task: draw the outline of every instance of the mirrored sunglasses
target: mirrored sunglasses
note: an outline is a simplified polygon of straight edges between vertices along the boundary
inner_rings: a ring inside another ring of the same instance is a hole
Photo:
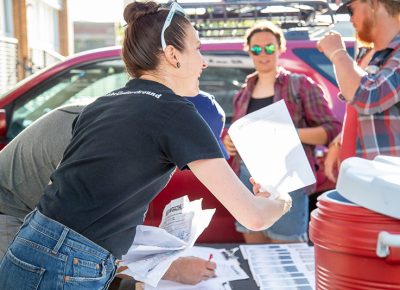
[[[264,46],[264,50],[267,55],[271,55],[275,53],[276,49],[276,45],[274,44],[269,44]],[[263,49],[262,47],[258,45],[255,45],[250,48],[250,51],[252,54],[257,56],[262,54]]]
[[[164,34],[166,30],[170,25],[174,15],[176,11],[180,12],[180,13],[184,14],[184,10],[176,1],[172,2],[170,8],[169,7],[169,12],[164,23],[161,33],[161,42],[162,48],[164,51],[167,45],[166,44],[166,43]]]

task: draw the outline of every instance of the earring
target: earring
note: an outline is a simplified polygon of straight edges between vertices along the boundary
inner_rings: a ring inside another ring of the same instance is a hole
[[[176,67],[179,68],[180,68],[180,62],[177,62]]]

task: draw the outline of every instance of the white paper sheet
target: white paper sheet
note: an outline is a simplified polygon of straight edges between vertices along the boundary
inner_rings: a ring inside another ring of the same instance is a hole
[[[251,174],[260,185],[262,189],[271,193],[273,199],[283,193],[287,193],[314,183],[316,180],[286,106],[283,99],[271,105],[258,110],[243,117],[232,124],[228,132],[246,166]]]

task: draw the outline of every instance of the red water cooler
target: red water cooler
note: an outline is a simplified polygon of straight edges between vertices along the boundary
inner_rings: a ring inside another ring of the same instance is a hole
[[[316,289],[321,290],[375,290],[382,289],[393,290],[400,289],[400,220],[378,213],[357,205],[344,198],[336,191],[330,191],[323,194],[319,199],[316,210],[312,211],[309,231],[310,237],[314,244],[315,254]]]

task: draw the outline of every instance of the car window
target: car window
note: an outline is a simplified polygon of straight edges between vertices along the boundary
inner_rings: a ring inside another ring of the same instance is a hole
[[[79,66],[72,68],[41,84],[15,101],[7,135],[9,141],[34,121],[49,111],[62,105],[78,102],[88,103],[96,98],[125,85],[128,79],[122,60],[118,58],[112,60],[108,59]],[[226,113],[226,123],[229,127],[233,113],[232,98],[238,92],[245,82],[246,76],[254,71],[253,63],[245,51],[236,51],[230,50],[220,51],[202,51],[208,66],[203,72],[200,79],[200,89],[214,95]],[[331,82],[336,84],[332,66],[328,59],[315,48],[294,48],[293,53]],[[352,47],[348,53],[353,54]]]
[[[301,59],[329,81],[336,86],[338,86],[336,80],[333,68],[332,69],[332,64],[326,56],[322,53],[317,50],[317,48],[296,48],[292,50],[294,54]],[[351,48],[346,48],[350,56],[354,55],[354,48],[350,47]]]
[[[224,110],[226,115],[226,124],[229,125],[231,121],[233,113],[233,109],[232,98],[240,89],[243,85],[247,76],[254,71],[253,64],[250,58],[243,52],[237,52],[233,56],[232,51],[224,53],[220,51],[218,52],[207,52],[203,53],[208,66],[203,72],[200,79],[200,89],[211,94],[213,94],[218,102]]]
[[[239,91],[243,84],[245,80],[247,75],[255,70],[240,68],[231,68],[215,67],[207,68],[207,72],[203,74],[200,80],[200,88],[204,91],[214,95],[216,99],[221,106],[224,110],[226,115],[226,123],[229,124],[231,120],[233,113],[233,108],[232,99],[235,94]]]
[[[37,119],[54,108],[64,105],[79,102],[89,103],[96,98],[117,88],[124,86],[128,79],[123,63],[120,59],[97,62],[79,67],[73,68],[49,80],[42,86],[38,89],[34,90],[19,98],[15,104],[9,129],[7,134],[7,138],[12,139],[21,131]]]
[[[15,102],[7,137],[10,140],[37,119],[54,108],[64,105],[79,102],[88,103],[110,91],[124,86],[128,79],[123,63],[121,59],[115,59],[88,64],[81,66],[72,68],[38,86],[33,90],[22,96]],[[213,94],[226,112],[228,125],[232,115],[232,97],[236,94],[243,84],[247,75],[253,71],[251,60],[242,52],[238,52],[232,55],[232,51],[223,52],[219,52],[205,53],[205,57],[209,67],[204,71],[200,80],[200,88],[208,93]]]

